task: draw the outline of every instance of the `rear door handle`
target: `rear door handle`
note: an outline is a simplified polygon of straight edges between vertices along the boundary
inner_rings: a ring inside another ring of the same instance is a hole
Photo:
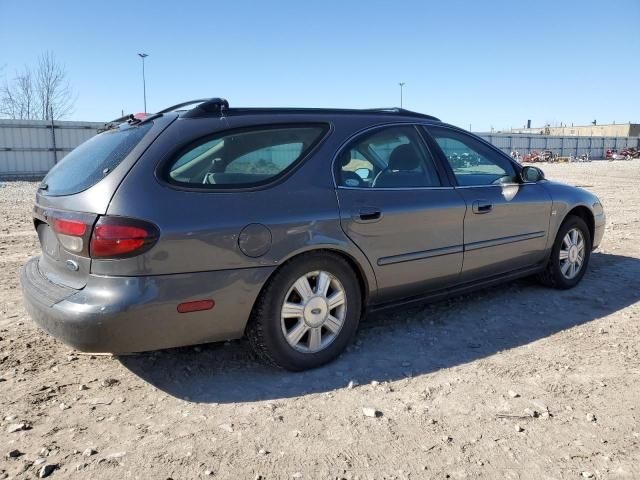
[[[359,209],[358,214],[354,216],[355,221],[361,223],[375,222],[381,219],[382,213],[380,209],[376,207],[363,207]]]
[[[485,200],[477,200],[473,202],[472,207],[473,213],[478,214],[483,214],[488,213],[492,211],[493,205],[489,202]]]

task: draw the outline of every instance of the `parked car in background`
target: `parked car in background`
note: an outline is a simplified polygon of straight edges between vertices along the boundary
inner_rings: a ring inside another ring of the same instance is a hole
[[[67,344],[84,351],[135,352],[238,338],[246,335],[257,352],[271,363],[292,370],[310,369],[333,359],[345,349],[365,312],[398,304],[438,299],[534,274],[547,286],[573,288],[585,275],[591,252],[602,240],[606,215],[597,197],[582,189],[549,181],[537,167],[523,166],[481,138],[429,116],[400,109],[346,110],[342,109],[230,108],[226,99],[210,99],[184,104],[144,118],[107,126],[107,130],[77,148],[49,172],[35,195],[34,222],[43,252],[25,265],[21,275],[26,307],[36,323]]]

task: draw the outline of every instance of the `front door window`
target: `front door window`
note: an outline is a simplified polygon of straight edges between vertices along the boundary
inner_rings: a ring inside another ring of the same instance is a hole
[[[463,186],[474,186],[513,183],[517,180],[515,169],[508,159],[504,158],[485,144],[469,135],[451,129],[429,126],[428,130],[445,155],[453,171],[458,185]]]
[[[436,187],[441,185],[432,157],[423,145],[420,137],[414,126],[394,126],[368,133],[352,142],[338,157],[336,164],[336,179],[339,186],[361,188],[397,188]]]

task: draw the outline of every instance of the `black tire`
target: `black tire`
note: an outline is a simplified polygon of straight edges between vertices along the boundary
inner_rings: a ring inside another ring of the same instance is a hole
[[[585,222],[582,218],[571,215],[566,218],[561,226],[555,239],[551,253],[545,269],[537,278],[544,285],[552,288],[561,289],[569,289],[574,287],[580,282],[588,267],[592,246],[592,241],[589,229]],[[583,236],[585,243],[585,250],[584,261],[580,270],[574,278],[569,279],[564,276],[561,271],[559,254],[562,246],[563,239],[568,232],[575,228],[579,229]]]
[[[284,264],[273,276],[264,287],[255,304],[247,328],[247,337],[256,354],[263,360],[272,365],[292,371],[300,371],[318,367],[333,360],[344,350],[356,332],[362,311],[362,295],[360,285],[355,273],[349,263],[338,255],[324,251],[303,254]],[[281,325],[281,309],[286,296],[294,282],[303,275],[315,271],[325,271],[331,273],[343,286],[346,298],[346,314],[341,328],[332,342],[323,349],[314,353],[305,353],[295,350],[286,340]]]

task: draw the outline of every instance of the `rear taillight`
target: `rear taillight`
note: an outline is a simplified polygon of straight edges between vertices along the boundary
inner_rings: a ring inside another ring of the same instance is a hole
[[[84,243],[85,235],[87,232],[88,225],[79,220],[57,218],[53,218],[53,228],[56,233],[59,240],[63,247],[67,250],[74,253],[81,253],[84,249]]]
[[[87,225],[81,221],[61,219],[54,219],[54,227],[55,231],[61,234],[69,235],[74,236],[80,236],[84,235],[87,229]]]
[[[150,223],[140,220],[121,217],[102,216],[97,222],[92,232],[90,246],[90,257],[95,258],[113,259],[130,257],[141,254],[151,248],[158,239],[158,229]]]

